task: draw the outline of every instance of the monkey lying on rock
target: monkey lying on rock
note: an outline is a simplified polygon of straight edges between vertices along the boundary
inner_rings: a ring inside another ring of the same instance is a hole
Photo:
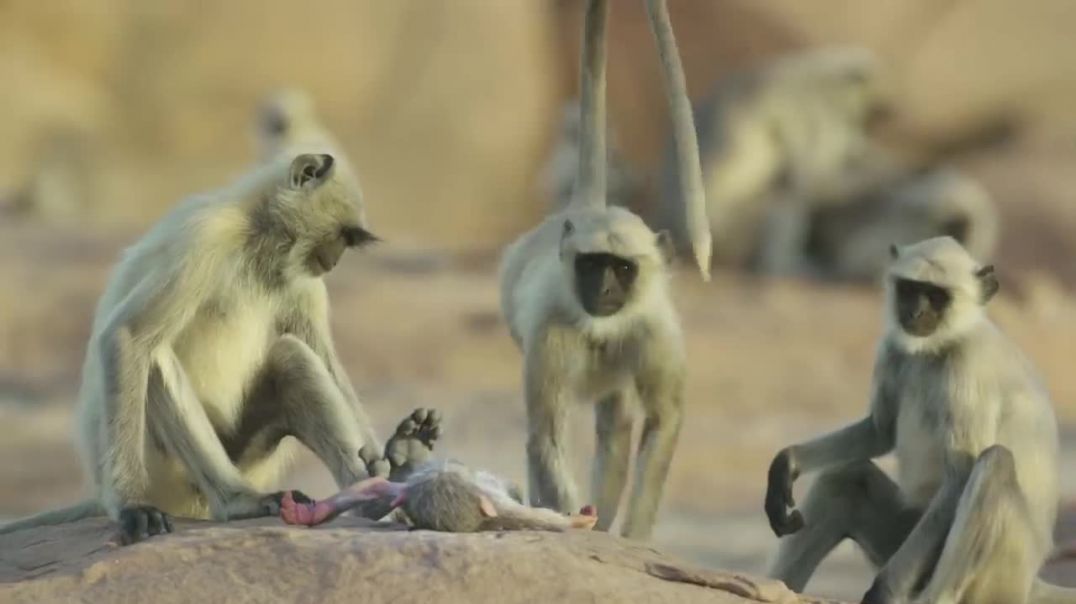
[[[364,447],[359,454],[367,464],[371,477],[355,484],[326,499],[317,502],[305,501],[287,491],[282,498],[280,514],[285,523],[312,526],[329,521],[345,511],[355,509],[358,515],[377,520],[394,509],[401,508],[414,528],[451,532],[473,532],[491,530],[564,530],[570,528],[592,529],[598,520],[593,506],[586,506],[576,515],[566,515],[544,508],[532,508],[523,504],[521,494],[516,486],[486,471],[472,469],[456,461],[429,460],[433,444],[440,434],[439,415],[433,410],[418,409],[402,422],[386,445],[384,458],[374,455],[372,447]]]

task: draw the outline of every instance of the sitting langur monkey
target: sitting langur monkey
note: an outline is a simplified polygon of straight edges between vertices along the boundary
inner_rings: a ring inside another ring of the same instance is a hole
[[[597,520],[592,506],[584,506],[577,515],[564,515],[548,509],[528,507],[522,503],[515,487],[493,474],[483,470],[475,470],[454,461],[431,461],[421,465],[399,482],[376,476],[364,480],[327,499],[315,502],[296,502],[290,492],[284,495],[281,507],[281,517],[286,523],[313,526],[329,521],[344,511],[368,502],[384,498],[389,500],[388,509],[402,508],[413,528],[448,532],[466,532],[520,530],[562,531],[571,528],[591,529]]]
[[[605,0],[589,0],[586,11],[581,84],[582,118],[579,173],[573,202],[507,248],[501,268],[501,302],[512,336],[523,352],[528,431],[529,498],[532,504],[568,514],[579,509],[564,450],[567,418],[572,403],[580,399],[596,401],[597,453],[593,476],[599,528],[607,531],[615,516],[630,463],[633,415],[630,405],[637,397],[645,414],[637,461],[634,489],[622,534],[643,540],[650,535],[682,421],[684,362],[682,335],[668,292],[666,266],[669,259],[669,239],[666,233],[654,234],[635,213],[606,205],[605,88]],[[649,0],[647,6],[662,62],[686,184],[694,203],[689,205],[696,261],[706,276],[709,263],[709,231],[701,195],[701,178],[691,113],[681,67],[664,0]]]
[[[267,492],[288,457],[282,438],[293,435],[326,463],[341,488],[368,476],[358,452],[363,445],[378,443],[336,353],[329,330],[329,306],[323,276],[337,264],[344,252],[376,241],[362,219],[362,197],[347,179],[338,178],[338,162],[329,154],[301,154],[272,160],[226,189],[192,198],[179,205],[124,254],[98,305],[83,371],[79,425],[81,452],[96,492],[93,500],[4,526],[3,531],[41,524],[54,524],[104,512],[120,524],[124,543],[171,530],[167,514],[225,519],[276,514],[282,493]]]
[[[789,256],[780,252],[787,248],[799,250],[808,228],[807,217],[812,200],[844,199],[846,191],[857,189],[861,178],[873,183],[874,171],[889,171],[887,158],[879,155],[866,134],[871,123],[886,110],[877,57],[864,49],[853,47],[828,47],[783,56],[759,68],[745,70],[721,79],[709,99],[700,104],[697,121],[708,212],[715,233],[714,256],[720,264],[742,267],[757,264],[760,270],[771,272],[794,268],[777,266]],[[677,163],[670,154],[660,182],[670,213],[661,220],[672,227],[678,244],[684,240],[679,206],[685,198]]]
[[[879,347],[869,416],[829,435],[781,450],[770,467],[765,509],[772,527],[782,539],[770,574],[800,592],[822,559],[843,539],[852,538],[880,570],[863,603],[918,602],[933,604],[1013,604],[1072,601],[1072,593],[1036,580],[1037,572],[1050,551],[1058,500],[1058,430],[1050,398],[1029,362],[986,316],[984,306],[999,289],[993,266],[981,266],[953,238],[941,237],[894,249],[886,283],[887,332]],[[800,510],[791,510],[793,482],[802,473],[822,470]],[[895,450],[900,474],[896,484],[870,460]]]

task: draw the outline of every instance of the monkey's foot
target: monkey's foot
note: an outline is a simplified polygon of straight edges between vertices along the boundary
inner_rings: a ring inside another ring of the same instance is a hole
[[[598,520],[595,507],[591,505],[587,505],[582,507],[579,513],[569,517],[571,527],[576,528],[589,530],[594,528]]]
[[[153,506],[142,505],[122,508],[119,515],[120,533],[120,545],[129,545],[148,537],[171,532],[173,530],[170,517],[166,514]]]
[[[280,502],[280,516],[285,523],[295,525],[314,526],[330,520],[337,515],[337,509],[330,503],[325,501],[317,502],[312,501],[296,502],[292,491],[285,491]]]
[[[391,468],[389,475],[391,481],[404,481],[417,466],[425,462],[431,457],[434,444],[441,434],[441,416],[435,409],[418,408],[397,426],[395,433],[386,444],[384,458],[388,460]]]

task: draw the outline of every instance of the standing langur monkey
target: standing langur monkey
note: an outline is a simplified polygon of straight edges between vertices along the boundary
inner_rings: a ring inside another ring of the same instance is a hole
[[[586,10],[581,73],[581,129],[579,175],[573,201],[506,249],[501,268],[501,302],[512,336],[523,352],[528,431],[529,496],[532,504],[566,513],[578,510],[577,494],[567,466],[565,447],[567,417],[572,403],[580,399],[596,401],[597,453],[592,477],[600,530],[608,530],[615,517],[630,463],[633,414],[631,397],[640,400],[645,417],[637,458],[634,492],[622,531],[625,536],[644,539],[650,535],[682,422],[684,367],[684,350],[679,322],[669,296],[666,266],[672,256],[670,235],[651,231],[635,213],[606,204],[605,42],[606,0],[589,0]],[[695,132],[679,59],[664,0],[650,0],[647,4],[664,69],[686,190],[693,192],[688,208],[693,247],[700,271],[708,278],[710,238],[704,207]]]
[[[852,538],[880,570],[862,603],[1008,604],[1076,602],[1076,593],[1035,580],[1039,569],[1050,552],[1058,502],[1058,430],[1050,398],[1029,361],[986,316],[984,306],[1000,288],[992,266],[980,266],[954,238],[938,237],[893,250],[886,283],[886,334],[879,346],[870,409],[865,419],[823,437],[786,448],[777,455],[770,468],[765,508],[771,527],[782,540],[770,574],[800,592],[822,560],[842,539]],[[801,473],[822,471],[799,510],[793,509],[792,484]],[[896,484],[870,460],[895,449],[900,467]]]
[[[379,446],[335,351],[330,333],[327,291],[322,278],[349,248],[360,248],[376,240],[364,225],[361,194],[349,178],[340,178],[335,156],[321,152],[276,156],[227,189],[194,197],[177,206],[123,256],[99,301],[83,370],[79,424],[81,452],[96,494],[90,501],[4,526],[2,532],[105,513],[120,524],[123,543],[172,530],[167,514],[224,519],[276,514],[282,493],[268,493],[288,457],[283,437],[294,436],[326,463],[340,487],[368,476],[358,452],[363,445]]]

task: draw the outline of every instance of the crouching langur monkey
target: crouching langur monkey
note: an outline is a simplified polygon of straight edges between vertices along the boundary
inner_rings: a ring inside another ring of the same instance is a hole
[[[984,306],[1000,288],[992,266],[980,266],[954,238],[938,237],[893,250],[886,282],[886,334],[879,346],[869,413],[864,419],[829,435],[781,450],[770,467],[765,509],[772,528],[782,538],[770,574],[800,592],[822,559],[843,539],[852,538],[880,570],[862,603],[917,602],[933,604],[1014,604],[1076,601],[1076,592],[1037,581],[1036,574],[1050,551],[1058,501],[1058,430],[1050,398],[1029,362],[986,316]],[[822,471],[799,509],[793,509],[793,482],[800,474]],[[870,460],[895,450],[899,466],[898,479],[894,482]]]
[[[571,405],[578,400],[596,401],[597,454],[593,472],[598,528],[608,530],[616,515],[631,459],[633,403],[639,400],[645,417],[638,449],[634,489],[622,530],[625,536],[644,539],[650,535],[682,422],[684,371],[684,350],[679,322],[669,296],[666,265],[672,256],[668,234],[652,232],[637,215],[621,207],[609,207],[606,200],[605,89],[605,0],[590,0],[587,4],[582,58],[579,174],[572,202],[507,248],[501,267],[501,304],[512,336],[523,353],[528,432],[529,497],[531,504],[568,514],[580,509],[565,453],[566,426]],[[663,0],[649,0],[647,6],[662,61],[685,182],[684,189],[690,192],[689,221],[699,269],[708,275],[710,238],[704,207],[697,145],[680,62]]]
[[[336,355],[329,329],[329,304],[322,276],[334,268],[346,250],[365,246],[376,240],[363,223],[361,195],[348,179],[338,178],[338,164],[331,154],[301,154],[269,161],[228,188],[189,199],[172,210],[144,238],[126,251],[98,304],[83,371],[78,422],[82,457],[95,490],[93,500],[4,526],[3,532],[105,513],[120,524],[123,543],[171,530],[168,514],[221,520],[277,514],[282,493],[270,491],[288,457],[282,438],[293,435],[320,457],[342,488],[368,476],[358,452],[363,445],[377,446],[377,440]]]

